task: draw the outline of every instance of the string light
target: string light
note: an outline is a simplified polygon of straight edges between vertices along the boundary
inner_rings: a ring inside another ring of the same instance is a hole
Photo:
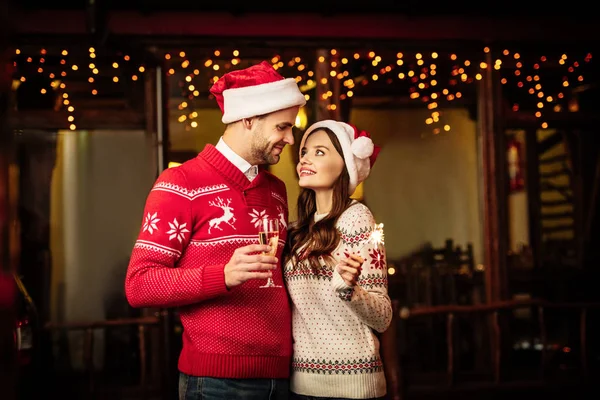
[[[410,83],[408,95],[410,99],[424,104],[431,113],[425,120],[425,124],[431,127],[434,134],[451,131],[451,125],[444,121],[443,110],[445,105],[462,98],[461,85],[467,85],[482,80],[485,74],[504,69],[512,72],[512,76],[501,75],[500,82],[505,85],[512,80],[518,88],[525,88],[525,70],[534,69],[539,72],[529,79],[534,85],[532,94],[539,99],[535,113],[536,117],[541,118],[541,111],[546,103],[556,103],[560,97],[556,94],[552,95],[545,93],[539,75],[540,65],[548,59],[544,56],[531,66],[526,65],[521,53],[505,49],[489,66],[484,56],[492,51],[487,45],[478,58],[461,58],[457,53],[450,53],[445,56],[437,52],[413,52],[411,57],[407,58],[408,52],[400,51],[395,53],[395,59],[387,61],[375,51],[350,51],[331,49],[325,54],[318,55],[316,68],[325,68],[327,72],[317,79],[308,62],[298,55],[285,59],[279,54],[274,54],[270,59],[271,64],[275,70],[286,69],[284,75],[294,77],[308,100],[315,89],[319,100],[327,110],[334,111],[338,108],[338,101],[344,101],[354,96],[358,88],[381,82],[392,84],[396,79]],[[223,53],[217,49],[195,69],[212,68],[214,73],[207,84],[212,85],[220,76],[242,61],[237,57],[229,62],[217,59]],[[201,94],[196,89],[199,85],[189,85],[199,73],[184,75],[185,85],[181,85],[183,98],[187,100],[188,112],[193,109],[193,100]],[[584,77],[581,73],[571,78],[565,78],[563,84],[566,88],[571,81],[584,82]],[[359,72],[348,60],[364,60]],[[576,61],[569,68],[569,73],[576,74],[578,65]],[[176,61],[187,68],[192,62],[187,59]],[[451,67],[446,71],[438,66],[450,61]],[[191,127],[189,115],[179,121]],[[333,88],[338,80],[341,90],[335,95]],[[516,112],[522,108],[516,103],[513,108]],[[563,55],[560,59],[566,65],[567,56]],[[540,120],[540,126],[547,127],[547,122]],[[233,56],[238,57],[239,53],[234,52]],[[173,67],[177,66],[177,62],[172,62]],[[591,61],[591,53],[586,61]]]
[[[72,73],[79,73],[79,71],[88,71],[87,81],[90,85],[90,93],[94,96],[98,95],[97,85],[100,74],[97,49],[91,46],[87,50],[88,61],[80,65],[69,61],[73,53],[67,49],[52,49],[42,48],[38,51],[22,48],[15,50],[15,58],[13,62],[15,69],[13,82],[24,83],[30,75],[36,73],[50,80],[51,91],[41,87],[40,94],[49,96],[53,91],[58,97],[56,109],[61,108],[67,112],[67,125],[70,130],[77,130],[76,107],[77,101],[68,87],[66,78]],[[119,82],[121,68],[118,62],[122,59],[126,62],[131,60],[130,55],[121,56],[117,54],[109,54],[114,60],[109,63],[115,73],[113,77],[113,82]],[[131,78],[133,82],[138,81],[139,76],[132,73]],[[49,59],[59,61],[52,64],[47,63]],[[144,66],[139,66],[139,72],[144,73]],[[18,84],[13,83],[13,89],[17,88]],[[32,71],[31,65],[37,65]],[[34,59],[37,59],[37,64],[35,64]]]
[[[389,58],[373,50],[361,51],[349,51],[345,49],[331,49],[318,56],[316,66],[308,58],[298,54],[291,57],[273,54],[270,60],[272,66],[286,76],[293,77],[299,85],[307,100],[318,98],[329,111],[337,111],[340,103],[353,97],[367,85],[378,84],[391,84],[398,80],[408,83],[408,98],[423,105],[429,113],[424,122],[436,134],[451,131],[451,126],[444,119],[444,107],[462,97],[462,87],[481,80],[494,70],[501,72],[497,75],[502,85],[513,84],[517,89],[526,91],[532,98],[533,113],[543,128],[549,126],[543,116],[550,112],[559,112],[569,108],[570,96],[564,95],[585,82],[582,66],[592,61],[592,53],[587,53],[582,59],[565,53],[556,55],[544,54],[532,61],[530,53],[526,58],[520,52],[507,49],[495,54],[490,66],[486,59],[492,51],[487,45],[479,55],[471,53],[469,57],[462,57],[456,53],[397,51]],[[198,89],[209,87],[231,69],[236,69],[244,62],[238,49],[227,51],[215,49],[206,52],[206,58],[192,61],[185,50],[165,52],[163,56],[167,64],[167,75],[177,75],[182,98],[178,108],[181,113],[177,120],[189,129],[197,126],[195,100],[206,92]],[[70,72],[76,72],[82,68],[89,71],[88,78],[91,95],[98,95],[98,81],[100,73],[97,50],[91,46],[88,50],[89,59],[87,67],[69,62],[70,50],[62,49],[56,54],[45,48],[39,49],[37,71],[53,79],[53,89],[68,95],[62,99],[62,105],[67,109],[69,126],[76,130],[75,115],[76,101],[68,91],[64,80]],[[118,85],[127,79],[136,83],[145,71],[145,66],[139,65],[124,72],[121,64],[129,64],[132,58],[126,54],[111,54],[112,59],[107,68],[113,84]],[[544,66],[551,59],[565,70],[557,83],[543,76]],[[33,57],[23,57],[28,51],[16,48],[15,55],[28,64],[35,62]],[[53,56],[60,58],[59,69],[48,67],[46,60]],[[15,79],[24,82],[28,76],[17,69]],[[525,108],[514,102],[512,111],[520,111]]]

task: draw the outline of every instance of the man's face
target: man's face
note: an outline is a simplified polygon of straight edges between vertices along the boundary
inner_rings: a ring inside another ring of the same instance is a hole
[[[250,154],[253,160],[253,164],[268,164],[272,165],[278,163],[282,152],[285,145],[293,145],[294,141],[292,129],[299,110],[297,106],[275,112],[267,115],[261,118],[254,118],[253,124],[251,132]]]

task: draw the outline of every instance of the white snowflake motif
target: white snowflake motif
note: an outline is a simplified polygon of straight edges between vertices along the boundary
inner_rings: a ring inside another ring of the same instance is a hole
[[[152,235],[154,231],[158,231],[156,223],[160,221],[161,220],[157,218],[157,212],[155,212],[155,213],[151,215],[152,214],[148,213],[145,219],[143,227],[143,232],[144,232],[148,231]]]
[[[172,240],[172,239],[177,238],[180,243],[182,242],[185,237],[185,235],[183,234],[190,232],[186,227],[187,223],[179,224],[175,217],[173,221],[168,223],[171,229],[166,234],[170,234],[169,239]]]
[[[260,211],[260,212],[254,209],[249,214],[252,218],[250,223],[254,224],[255,228],[259,228],[260,223],[264,218],[268,218],[268,215],[266,214],[266,210]]]

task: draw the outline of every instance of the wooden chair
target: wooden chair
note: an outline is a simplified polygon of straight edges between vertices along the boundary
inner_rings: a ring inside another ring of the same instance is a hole
[[[455,245],[453,240],[447,239],[442,247],[436,248],[430,243],[426,243],[418,250],[399,260],[390,260],[389,265],[394,266],[395,274],[388,276],[390,287],[390,297],[394,300],[399,300],[403,306],[412,308],[429,307],[439,305],[465,305],[478,304],[484,297],[483,292],[484,284],[482,271],[478,271],[475,267],[472,244],[463,247]],[[441,367],[445,364],[445,353],[446,343],[441,340],[434,340],[436,331],[445,329],[445,320],[436,316],[414,321],[410,334],[406,339],[408,359],[415,363],[413,367],[419,370],[429,370]],[[423,343],[430,343],[419,352],[419,356],[412,354],[414,348],[423,346]],[[457,326],[463,327],[465,331],[469,332],[463,321],[457,321]]]
[[[483,286],[482,273],[475,268],[472,245],[468,243],[465,249],[460,246],[455,246],[452,239],[447,239],[443,247],[437,248],[433,247],[431,243],[425,243],[421,249],[402,260],[402,264],[405,265],[406,283],[406,304],[412,307],[457,304],[474,304],[482,296],[473,294],[475,290]]]

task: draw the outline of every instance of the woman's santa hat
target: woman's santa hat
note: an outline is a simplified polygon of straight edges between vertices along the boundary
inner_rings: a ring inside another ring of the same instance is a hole
[[[266,114],[296,106],[304,106],[306,102],[305,98],[299,89],[296,81],[292,78],[284,79],[266,60],[259,64],[240,70],[233,71],[223,75],[212,87],[210,91],[215,97],[220,108],[223,113],[222,122],[226,124],[252,117]]]
[[[349,193],[353,193],[358,185],[364,181],[369,175],[371,169],[380,151],[380,147],[374,144],[368,132],[364,131],[360,131],[354,126],[340,121],[330,120],[324,120],[311,125],[305,132],[301,140],[300,149],[302,149],[308,136],[313,132],[321,128],[328,128],[335,134],[339,141],[343,151],[343,156],[350,178]]]

